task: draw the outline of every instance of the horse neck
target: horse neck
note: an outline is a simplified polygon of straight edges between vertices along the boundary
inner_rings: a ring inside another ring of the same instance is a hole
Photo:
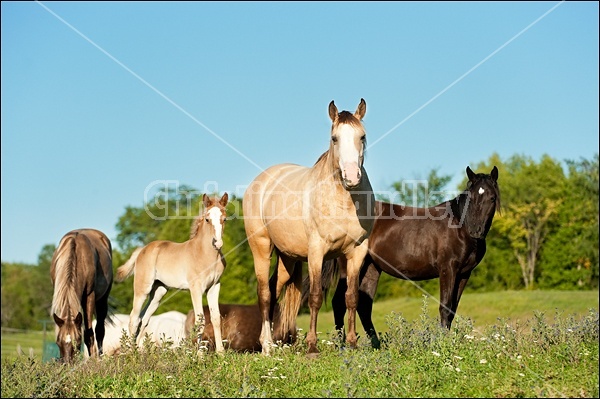
[[[316,174],[316,181],[322,184],[323,182],[327,183],[331,183],[337,193],[336,198],[350,198],[350,192],[344,188],[341,178],[341,174],[334,161],[333,152],[331,144],[329,150],[325,152],[313,167],[312,172]]]
[[[197,248],[202,251],[210,250],[217,251],[212,244],[213,235],[212,234],[212,229],[210,223],[206,222],[206,214],[201,216],[198,222],[196,233],[190,238],[189,242],[193,247]]]
[[[456,222],[462,222],[462,224],[466,229],[466,225],[467,219],[468,214],[465,213],[465,208],[467,204],[468,195],[467,192],[463,192],[450,201],[450,206],[452,213],[453,217],[458,221]]]

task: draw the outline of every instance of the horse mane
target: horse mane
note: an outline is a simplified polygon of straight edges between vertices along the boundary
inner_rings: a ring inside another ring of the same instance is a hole
[[[80,309],[80,299],[75,289],[76,265],[77,261],[75,248],[76,244],[74,235],[69,235],[60,243],[55,261],[55,282],[54,293],[52,303],[52,312],[58,315],[59,317],[64,318],[62,311],[72,309]],[[67,314],[67,317],[71,315]]]
[[[200,226],[204,223],[205,217],[205,212],[195,218],[194,219],[191,226],[190,233],[190,239],[192,239],[197,236],[198,233],[200,229]]]

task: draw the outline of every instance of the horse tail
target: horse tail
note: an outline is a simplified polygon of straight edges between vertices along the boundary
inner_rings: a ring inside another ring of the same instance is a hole
[[[76,234],[67,234],[61,241],[54,254],[52,267],[54,274],[54,291],[52,303],[52,313],[58,315],[63,316],[61,311],[71,309],[79,309],[80,305],[78,296],[76,292],[73,288],[77,262],[76,251]]]
[[[323,261],[321,283],[324,294],[324,297],[326,297],[330,288],[337,286],[339,278],[339,267],[338,262],[334,259]],[[304,278],[302,285],[302,291],[301,304],[305,304],[307,302],[310,291],[310,283],[309,276]]]
[[[121,266],[117,268],[115,279],[118,283],[123,281],[134,273],[136,261],[143,247],[140,247],[135,249],[128,261]]]
[[[285,342],[289,341],[292,342],[296,339],[296,320],[301,304],[302,269],[302,262],[296,262],[293,272],[289,280],[286,284],[284,297],[280,304],[280,327],[282,334],[282,341]]]

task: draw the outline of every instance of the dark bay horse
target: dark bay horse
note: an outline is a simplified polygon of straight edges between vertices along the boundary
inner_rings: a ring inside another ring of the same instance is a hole
[[[260,309],[258,304],[251,305],[237,304],[219,304],[220,312],[222,319],[221,323],[222,333],[225,348],[238,352],[260,352],[262,349],[260,342],[260,336],[262,324]],[[204,341],[208,341],[208,350],[215,350],[213,329],[211,327],[210,317],[207,317],[207,323],[201,338]],[[273,337],[276,343],[283,338],[279,329],[281,322],[279,311],[279,307],[275,307],[273,317]],[[189,337],[194,326],[194,315],[193,310],[189,310],[185,323],[185,336]],[[204,313],[210,315],[210,309],[205,305]]]
[[[135,250],[128,261],[117,269],[116,281],[121,282],[134,273],[134,297],[129,323],[129,334],[138,341],[144,338],[144,331],[148,325],[150,318],[157,309],[163,296],[167,293],[169,287],[190,290],[191,298],[195,313],[195,323],[205,323],[202,301],[205,292],[211,312],[211,319],[218,353],[223,351],[218,301],[220,290],[220,280],[226,264],[222,251],[224,226],[226,218],[226,207],[229,195],[225,193],[221,198],[209,198],[208,194],[203,195],[203,212],[192,224],[189,240],[181,243],[164,240],[157,240]]]
[[[479,264],[486,252],[486,236],[491,226],[495,212],[500,210],[500,193],[498,185],[498,169],[494,166],[490,174],[474,173],[468,166],[466,170],[468,181],[466,189],[455,198],[430,208],[417,208],[381,202],[376,203],[377,216],[373,230],[369,238],[369,251],[360,274],[360,281],[358,311],[361,322],[374,347],[378,348],[380,343],[371,319],[373,301],[382,271],[396,278],[417,281],[440,278],[440,302],[439,311],[441,325],[449,329],[455,316],[459,301],[474,268]],[[336,329],[343,331],[344,323],[346,281],[344,277],[344,259],[337,259],[340,266],[340,278],[332,300]],[[327,262],[323,267],[324,275],[332,276],[330,268],[336,267],[335,262]]]
[[[281,302],[283,331],[294,331],[300,303],[302,280],[302,262],[307,260],[310,285],[308,303],[310,310],[310,327],[306,339],[309,357],[318,355],[316,330],[318,313],[323,299],[321,276],[323,260],[343,256],[347,261],[347,274],[346,307],[348,311],[349,332],[347,338],[349,346],[356,346],[355,318],[358,295],[358,274],[367,250],[367,239],[373,227],[375,202],[371,185],[363,165],[366,135],[362,120],[366,112],[366,103],[362,98],[354,114],[345,110],[340,113],[332,100],[329,105],[329,114],[332,124],[329,140],[329,148],[311,168],[293,164],[281,164],[270,167],[257,176],[248,187],[243,198],[244,223],[249,245],[253,254],[262,324],[260,339],[263,354],[268,355],[272,344],[271,321],[272,306],[285,286],[285,294]],[[277,281],[271,289],[269,282],[270,260],[273,253],[277,256]]]
[[[54,289],[52,304],[53,317],[57,327],[56,342],[59,348],[61,361],[72,362],[80,350],[82,342],[82,325],[83,327],[83,339],[90,356],[100,356],[103,352],[103,342],[105,334],[105,323],[108,313],[108,300],[113,281],[112,254],[111,242],[105,234],[95,229],[77,229],[69,232],[63,236],[53,255],[51,263],[50,274]],[[94,313],[97,320],[95,333],[92,325]]]

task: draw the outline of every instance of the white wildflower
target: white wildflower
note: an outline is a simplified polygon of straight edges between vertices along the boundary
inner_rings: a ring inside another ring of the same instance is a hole
[[[432,351],[432,354],[439,357],[440,356],[441,356],[438,352],[434,351]]]
[[[485,359],[480,359],[480,364],[486,364],[487,362],[487,360]]]

